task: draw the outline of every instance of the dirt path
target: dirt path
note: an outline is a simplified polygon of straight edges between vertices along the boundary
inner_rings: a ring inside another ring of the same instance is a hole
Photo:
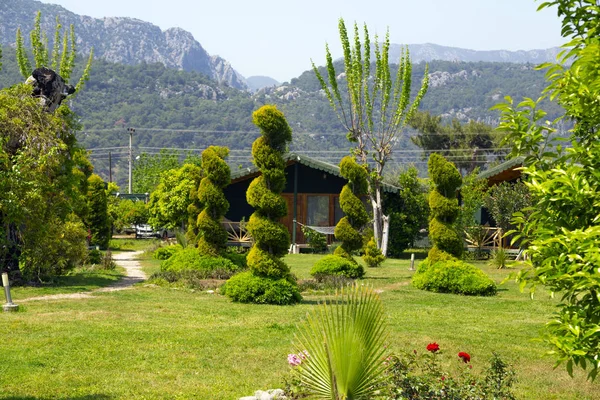
[[[139,263],[136,259],[143,251],[137,251],[135,252],[125,252],[114,255],[113,258],[117,265],[125,269],[125,276],[118,281],[106,287],[97,289],[90,292],[83,292],[64,294],[49,295],[29,298],[19,300],[19,302],[23,302],[44,300],[73,299],[92,298],[94,293],[103,292],[109,292],[130,289],[136,283],[144,281],[146,277],[145,273],[143,272]]]

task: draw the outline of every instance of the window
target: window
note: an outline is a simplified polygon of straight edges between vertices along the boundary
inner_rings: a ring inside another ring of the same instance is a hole
[[[307,198],[307,225],[312,226],[329,226],[329,196],[315,195],[308,195]]]

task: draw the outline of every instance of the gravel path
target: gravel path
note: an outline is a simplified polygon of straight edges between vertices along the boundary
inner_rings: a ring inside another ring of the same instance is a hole
[[[137,251],[135,252],[124,252],[114,255],[113,258],[117,265],[124,268],[126,273],[124,277],[118,281],[106,287],[97,289],[90,292],[84,292],[50,295],[20,299],[19,302],[23,302],[44,300],[73,299],[92,298],[94,293],[103,292],[108,292],[124,290],[132,288],[132,285],[143,281],[147,278],[144,272],[143,272],[139,263],[136,259],[143,251]]]

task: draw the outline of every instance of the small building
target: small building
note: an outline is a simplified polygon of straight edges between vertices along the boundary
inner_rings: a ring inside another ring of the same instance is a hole
[[[486,179],[488,183],[488,187],[491,187],[502,182],[515,182],[521,178],[521,170],[517,168],[523,167],[524,157],[520,156],[508,160],[479,174],[477,178]]]
[[[334,227],[344,214],[339,205],[339,195],[347,180],[342,177],[338,166],[295,153],[288,153],[285,157],[287,182],[282,194],[287,203],[289,214],[280,221],[288,228],[293,244],[306,244],[305,239],[301,229],[301,225],[324,227]],[[230,204],[229,210],[225,217],[227,221],[236,224],[243,220],[247,221],[254,210],[248,203],[246,199],[246,192],[251,182],[261,172],[255,166],[231,172],[231,185],[224,189],[224,193]],[[399,188],[389,185],[384,185],[382,189],[386,192],[397,193]]]

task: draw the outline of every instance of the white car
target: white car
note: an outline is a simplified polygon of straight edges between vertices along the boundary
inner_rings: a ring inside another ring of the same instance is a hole
[[[148,238],[157,237],[157,233],[150,225],[146,224],[139,224],[141,225],[136,225],[136,231],[135,229],[136,237],[137,238]]]

